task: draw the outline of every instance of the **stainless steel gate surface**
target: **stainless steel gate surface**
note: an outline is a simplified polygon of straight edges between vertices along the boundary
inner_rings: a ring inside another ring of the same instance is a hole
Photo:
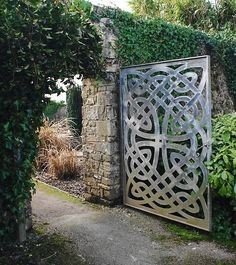
[[[210,60],[208,56],[197,57],[122,68],[121,73],[121,91],[120,96],[121,112],[122,155],[123,177],[124,204],[136,208],[183,223],[206,230],[211,230],[211,219],[210,194],[208,182],[208,173],[203,161],[209,160],[211,151],[211,113],[210,90]]]

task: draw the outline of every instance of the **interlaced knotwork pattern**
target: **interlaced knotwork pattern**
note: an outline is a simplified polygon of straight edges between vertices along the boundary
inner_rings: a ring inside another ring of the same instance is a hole
[[[204,163],[210,156],[210,136],[211,126],[210,121],[209,58],[208,56],[125,68],[121,70],[121,101],[123,147],[124,185],[124,200],[125,204],[175,220],[208,230],[210,229],[210,218],[208,180],[208,173]]]

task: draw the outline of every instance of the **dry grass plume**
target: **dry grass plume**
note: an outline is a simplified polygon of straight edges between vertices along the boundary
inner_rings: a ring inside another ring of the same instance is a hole
[[[77,137],[75,137],[75,133],[68,125],[68,119],[64,119],[60,121],[49,122],[48,120],[45,120],[44,125],[40,128],[38,133],[40,141],[38,157],[37,156],[36,165],[37,171],[46,174],[51,177],[58,178],[71,178],[75,177],[79,175],[79,169],[77,159],[77,152],[79,148],[80,143]]]

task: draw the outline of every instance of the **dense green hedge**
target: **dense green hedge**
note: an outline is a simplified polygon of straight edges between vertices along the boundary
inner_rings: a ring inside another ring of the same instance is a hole
[[[123,67],[124,66],[159,61],[180,58],[209,54],[213,63],[218,62],[221,66],[227,79],[227,84],[230,91],[234,96],[234,101],[236,104],[236,42],[231,35],[224,32],[211,36],[199,31],[194,30],[188,27],[178,26],[164,21],[160,19],[147,19],[135,16],[131,14],[117,10],[112,9],[108,9],[101,15],[103,16],[110,17],[113,21],[115,26],[118,30],[118,38],[117,45],[118,57]]]
[[[30,198],[33,185],[31,180],[32,166],[36,153],[38,138],[36,132],[42,121],[42,114],[48,100],[44,95],[59,92],[55,85],[55,80],[59,78],[68,77],[79,72],[85,76],[95,76],[101,68],[100,63],[101,50],[100,39],[94,28],[82,12],[69,12],[68,8],[58,1],[46,0],[39,1],[15,0],[0,1],[0,125],[0,159],[1,163],[0,180],[0,236],[8,235],[14,231],[16,220],[23,208],[26,200]]]
[[[52,120],[54,116],[57,112],[58,110],[64,106],[65,106],[65,103],[63,101],[59,102],[52,100],[50,100],[47,104],[45,110],[44,108],[43,114],[47,119]]]

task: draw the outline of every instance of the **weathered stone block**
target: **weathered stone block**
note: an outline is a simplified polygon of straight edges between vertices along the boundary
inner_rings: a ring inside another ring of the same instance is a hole
[[[111,187],[112,186],[121,184],[120,183],[120,179],[119,177],[115,178],[107,178],[103,177],[101,182],[103,185]]]
[[[87,99],[86,105],[94,105],[96,102],[96,97],[91,97]]]
[[[112,104],[112,106],[106,106],[106,116],[108,120],[113,120],[118,121],[118,107],[116,103]]]
[[[114,189],[108,190],[104,190],[104,198],[110,201],[119,198],[120,194],[120,188],[116,189],[118,188]]]
[[[110,123],[106,121],[98,121],[96,125],[97,131],[97,135],[100,136],[107,136],[109,135],[109,131]]]

